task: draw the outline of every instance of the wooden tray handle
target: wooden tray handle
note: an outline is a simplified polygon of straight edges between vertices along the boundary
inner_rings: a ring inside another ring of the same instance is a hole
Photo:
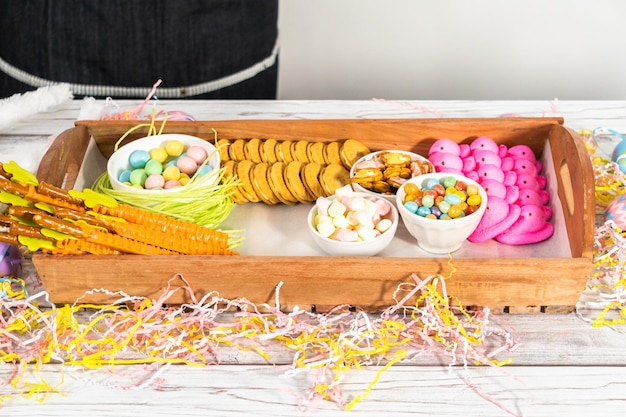
[[[558,194],[561,201],[562,209],[568,231],[568,236],[573,257],[592,257],[594,235],[595,211],[595,181],[590,157],[582,139],[577,133],[567,127],[556,126],[550,130],[549,140],[558,186]]]
[[[58,135],[42,158],[36,175],[39,180],[67,190],[72,189],[75,183],[89,143],[90,136],[88,128],[84,126],[77,126],[66,130]]]

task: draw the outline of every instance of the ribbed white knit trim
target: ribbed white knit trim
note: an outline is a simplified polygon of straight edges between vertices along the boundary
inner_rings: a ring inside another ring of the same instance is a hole
[[[40,87],[64,84],[68,85],[73,94],[77,95],[90,96],[145,97],[150,93],[152,87],[132,87],[97,85],[81,84],[75,84],[49,80],[33,75],[11,65],[0,57],[0,70],[16,80],[34,87]],[[180,87],[158,88],[158,98],[170,99],[191,97],[219,90],[236,84],[251,78],[275,64],[279,49],[279,37],[277,37],[274,46],[270,55],[262,60],[243,70],[218,79],[193,85]]]

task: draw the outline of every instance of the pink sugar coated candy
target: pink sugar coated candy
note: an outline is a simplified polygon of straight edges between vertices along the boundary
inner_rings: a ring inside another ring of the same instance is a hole
[[[165,182],[165,181],[162,175],[158,174],[151,174],[151,175],[147,177],[144,186],[147,189],[164,188]]]
[[[177,167],[180,171],[185,173],[189,175],[193,175],[197,169],[198,165],[193,159],[187,156],[182,156],[177,160],[176,165]]]
[[[203,163],[206,159],[208,155],[204,148],[200,147],[201,146],[192,145],[187,149],[186,154],[189,157],[193,160],[199,165]]]
[[[169,189],[179,187],[183,186],[182,185],[179,181],[175,180],[169,180],[168,182],[167,180],[163,186],[164,189]]]

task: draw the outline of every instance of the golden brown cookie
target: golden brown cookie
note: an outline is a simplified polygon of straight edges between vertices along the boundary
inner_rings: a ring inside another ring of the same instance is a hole
[[[245,151],[244,149],[246,144],[246,140],[242,139],[237,139],[232,141],[229,147],[229,155],[231,160],[236,161],[240,161],[245,159]]]
[[[294,159],[291,149],[294,142],[288,140],[284,140],[279,143],[277,150],[277,156],[279,161],[287,163],[293,161]]]
[[[324,155],[325,160],[325,164],[342,164],[341,154],[340,156],[341,143],[337,141],[333,141],[326,144]]]
[[[310,203],[313,201],[311,196],[304,185],[301,176],[301,171],[304,163],[299,161],[292,161],[284,167],[284,177],[287,187],[295,198],[301,203]]]
[[[333,195],[337,189],[342,187],[350,183],[349,171],[342,165],[336,164],[330,164],[325,166],[320,174],[320,184],[328,196]]]
[[[294,195],[288,189],[284,179],[284,169],[286,165],[284,162],[277,162],[270,165],[268,171],[268,182],[271,188],[278,200],[285,204],[292,205],[298,202]]]
[[[229,155],[229,147],[231,142],[227,139],[219,139],[216,144],[216,148],[218,149],[220,155],[220,159],[222,163],[223,163],[231,159]]]
[[[270,164],[278,161],[276,150],[278,144],[277,140],[269,138],[270,139],[266,139],[262,142],[261,149],[261,159],[265,162],[270,163]]]
[[[309,163],[303,165],[301,173],[301,177],[304,185],[312,199],[315,200],[319,197],[323,197],[326,196],[325,192],[321,185],[319,181],[319,176],[321,172],[324,165],[319,164],[315,163]]]
[[[224,178],[229,179],[233,178],[238,181],[236,177],[235,170],[236,162],[232,160],[229,160],[223,163],[224,171]],[[230,195],[233,200],[236,204],[243,204],[249,202],[239,190],[239,185],[230,187]]]
[[[292,153],[294,157],[294,160],[300,161],[305,163],[309,162],[308,156],[307,149],[310,143],[310,142],[302,140],[298,140],[300,141],[296,141],[292,147]]]
[[[260,164],[255,164],[251,171],[251,182],[252,186],[260,200],[265,203],[270,205],[274,205],[280,202],[269,185],[267,177],[269,164],[265,162],[258,163]]]
[[[349,170],[355,162],[360,158],[370,153],[371,153],[370,149],[362,143],[354,139],[348,139],[343,142],[340,150],[340,154],[343,165]]]
[[[261,140],[257,138],[252,138],[247,141],[245,145],[244,152],[246,158],[256,164],[262,162],[260,152]]]
[[[244,196],[247,199],[251,202],[259,202],[260,198],[256,194],[252,186],[251,181],[250,173],[254,165],[252,161],[244,159],[245,160],[238,161],[235,167],[235,172],[241,184],[239,188],[240,191]]]
[[[309,162],[320,164],[327,164],[324,154],[325,154],[326,143],[322,142],[311,142],[308,148],[308,156]]]

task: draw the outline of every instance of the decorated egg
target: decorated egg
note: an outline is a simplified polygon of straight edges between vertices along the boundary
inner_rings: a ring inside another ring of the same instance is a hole
[[[626,230],[626,193],[623,193],[615,198],[608,206],[606,210],[606,219],[611,220],[620,228],[623,230]]]

